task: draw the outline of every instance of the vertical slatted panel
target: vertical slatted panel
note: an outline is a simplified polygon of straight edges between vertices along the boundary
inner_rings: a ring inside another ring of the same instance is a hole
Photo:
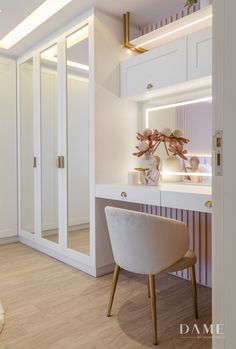
[[[212,227],[211,218],[211,214],[182,210],[173,208],[159,207],[147,205],[142,205],[141,208],[142,212],[154,214],[160,216],[179,220],[184,222],[188,225],[190,233],[190,249],[194,250],[197,256],[196,273],[197,283],[210,287],[212,286],[212,254],[211,249],[212,245],[211,234]],[[185,279],[190,279],[189,270],[185,270],[174,274]]]

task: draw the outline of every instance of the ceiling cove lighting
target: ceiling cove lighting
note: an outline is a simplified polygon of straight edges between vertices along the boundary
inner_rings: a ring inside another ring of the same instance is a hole
[[[0,41],[0,47],[5,49],[9,49],[12,47],[33,31],[42,24],[72,1],[73,0],[47,0],[34,11],[27,17],[16,27],[3,38]]]
[[[163,110],[177,107],[182,106],[196,104],[202,102],[208,102],[212,101],[212,96],[208,97],[206,97],[193,100],[181,102],[176,103],[167,105],[150,108],[146,109],[146,128],[148,128],[149,122],[148,118],[149,116],[149,112]]]

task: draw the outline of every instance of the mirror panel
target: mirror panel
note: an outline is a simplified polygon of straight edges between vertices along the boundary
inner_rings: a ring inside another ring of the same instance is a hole
[[[66,38],[67,53],[67,155],[68,177],[68,220],[67,243],[67,247],[76,251],[89,255],[90,253],[90,228],[89,205],[89,124],[88,101],[89,65],[88,30],[88,26],[86,26]]]
[[[21,230],[33,234],[35,233],[34,204],[34,166],[33,168],[34,160],[34,120],[33,97],[33,58],[31,58],[20,65],[20,158],[21,156],[20,165],[20,180],[21,202]]]
[[[55,243],[58,243],[59,239],[58,216],[58,168],[57,164],[58,148],[58,124],[57,101],[57,80],[58,76],[57,65],[57,57],[58,53],[57,44],[56,44],[41,53],[41,182],[42,204],[42,237]]]
[[[190,160],[194,157],[198,157],[200,163],[198,168],[200,173],[206,173],[202,179],[202,184],[211,184],[212,162],[212,98],[207,98],[200,101],[188,104],[190,101],[183,102],[182,105],[174,105],[157,107],[150,111],[148,113],[145,117],[145,123],[148,128],[158,130],[160,132],[166,128],[170,128],[171,130],[178,129],[182,129],[184,137],[191,141],[183,148],[187,150],[187,160],[184,164],[185,169],[192,168],[191,162],[197,160]],[[161,158],[162,164],[167,157],[167,155],[165,148],[163,144],[159,146],[156,154]]]

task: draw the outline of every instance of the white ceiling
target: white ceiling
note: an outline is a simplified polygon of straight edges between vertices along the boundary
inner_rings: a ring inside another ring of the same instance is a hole
[[[182,9],[186,1],[184,0],[74,0],[55,15],[48,20],[11,49],[7,51],[2,49],[0,51],[16,56],[20,55],[42,40],[53,32],[59,29],[63,24],[67,23],[89,7],[94,6],[117,17],[121,17],[124,12],[130,11],[132,22],[138,25],[143,25],[157,18],[160,19],[169,15],[171,15]],[[4,37],[5,35],[15,27],[26,17],[45,1],[43,0],[0,0],[0,7],[3,11],[0,15],[0,38]]]

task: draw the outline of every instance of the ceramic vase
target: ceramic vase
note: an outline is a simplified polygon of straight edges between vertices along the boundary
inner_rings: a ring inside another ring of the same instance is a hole
[[[170,182],[174,183],[175,182],[179,182],[183,181],[183,176],[174,174],[173,175],[170,173],[181,172],[183,171],[183,167],[182,162],[177,156],[172,155],[170,156],[169,156],[164,160],[162,168],[162,181],[165,182]]]
[[[157,156],[146,154],[146,155],[139,159],[140,172],[139,183],[142,184],[153,186],[155,186],[159,184],[160,174],[159,165],[160,167],[160,158]],[[140,169],[144,169],[143,171]]]

